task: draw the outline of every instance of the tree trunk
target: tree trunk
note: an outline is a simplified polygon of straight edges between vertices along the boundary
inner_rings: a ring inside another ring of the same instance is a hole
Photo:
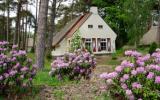
[[[44,68],[44,64],[45,50],[45,36],[46,36],[45,34],[47,30],[47,22],[48,6],[48,0],[41,0],[39,13],[38,20],[38,27],[37,32],[36,51],[36,64],[40,69]]]
[[[33,43],[33,51],[35,51],[35,43],[36,39],[37,27],[37,23],[38,11],[38,6],[39,0],[37,0],[36,3],[36,17],[35,21],[36,19],[34,32]]]
[[[48,37],[48,41],[47,46],[48,46],[47,51],[47,53],[51,54],[52,43],[53,41],[53,37],[55,34],[55,24],[56,10],[56,0],[53,0],[51,12],[51,15],[49,16],[51,16],[50,29]]]
[[[160,47],[160,2],[159,0],[158,11],[159,16],[158,25],[158,30],[157,30],[159,37],[158,35],[159,40],[158,38],[159,41],[158,42]]]
[[[16,23],[16,31],[15,31],[13,43],[15,44],[19,43],[20,45],[19,41],[20,43],[20,14],[22,5],[21,4],[21,0],[18,2],[17,10],[17,14]]]
[[[9,43],[9,32],[10,28],[9,27],[9,23],[10,11],[9,0],[7,0],[7,40]]]

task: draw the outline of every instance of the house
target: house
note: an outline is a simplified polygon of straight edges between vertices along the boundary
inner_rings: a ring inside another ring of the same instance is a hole
[[[160,33],[158,33],[158,23],[159,13],[158,15],[157,11],[153,11],[152,13],[152,17],[151,24],[148,31],[146,32],[140,40],[140,45],[149,45],[154,42],[158,44],[159,44],[160,38]]]
[[[60,32],[55,35],[53,39],[53,43],[52,45],[54,48],[53,52],[52,50],[52,55],[54,56],[58,56],[63,55],[67,52],[69,52],[70,44],[70,42],[74,34],[78,32],[82,39],[82,43],[83,47],[90,47],[92,52],[95,54],[104,54],[111,53],[115,52],[116,47],[115,46],[115,41],[117,36],[116,34],[109,26],[100,16],[98,13],[98,11],[97,7],[91,7],[89,13],[85,14],[74,19],[65,26]]]

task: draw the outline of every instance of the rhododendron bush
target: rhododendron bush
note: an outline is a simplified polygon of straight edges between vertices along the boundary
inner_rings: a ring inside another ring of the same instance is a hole
[[[26,52],[21,50],[18,50],[17,45],[12,45],[14,46],[9,47],[9,43],[4,41],[0,41],[0,86],[1,90],[2,90],[8,86],[14,85],[17,86],[26,86],[31,85],[32,80],[34,77],[36,73],[36,67],[32,67],[32,60],[27,58]]]
[[[57,59],[53,61],[53,63],[51,65],[52,68],[50,72],[48,73],[52,76],[57,76],[59,80],[64,79],[64,77],[68,77],[69,79],[73,79],[77,80],[83,77],[86,79],[89,79],[92,72],[96,65],[96,62],[94,56],[89,53],[90,52],[79,50],[77,50],[73,53],[68,53],[66,54],[62,57],[57,57]]]
[[[143,55],[140,53],[136,51],[127,51],[125,52],[126,60],[122,61],[121,65],[120,65],[116,67],[114,72],[108,73],[104,73],[100,75],[101,78],[105,80],[107,85],[109,88],[110,93],[115,95],[119,94],[119,96],[124,97],[126,97],[123,99],[136,100],[156,100],[160,99],[160,49],[158,49],[151,55],[149,54]]]

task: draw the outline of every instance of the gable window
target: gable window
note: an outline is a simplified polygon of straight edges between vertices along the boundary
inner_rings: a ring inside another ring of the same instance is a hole
[[[88,28],[93,28],[93,25],[88,25]]]
[[[103,29],[103,25],[98,25],[99,30],[100,29]]]

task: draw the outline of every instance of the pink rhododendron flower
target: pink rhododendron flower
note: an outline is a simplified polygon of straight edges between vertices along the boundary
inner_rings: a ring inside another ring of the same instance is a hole
[[[137,76],[137,71],[136,70],[132,70],[131,73],[131,74],[135,76],[136,74]]]
[[[139,67],[136,69],[137,73],[144,73],[145,71],[144,67]]]
[[[3,80],[3,76],[1,74],[0,77],[0,81]]]
[[[126,94],[128,97],[132,95],[132,91],[128,89],[126,90]]]
[[[160,76],[156,76],[155,79],[155,83],[160,84]]]
[[[124,74],[123,77],[124,80],[128,80],[129,78],[129,74]]]
[[[125,83],[122,83],[121,86],[125,91],[128,87]]]
[[[102,73],[101,75],[100,73],[100,78],[105,79],[109,78],[108,77],[107,75],[109,74],[107,73]]]
[[[121,66],[117,66],[115,69],[116,72],[121,72],[123,69],[123,67]]]
[[[140,83],[136,82],[134,82],[133,84],[132,82],[132,87],[133,89],[137,89],[142,88],[142,85]]]
[[[147,74],[147,79],[153,79],[154,75],[154,73],[153,72],[149,72],[148,76]]]
[[[130,99],[128,100],[135,100],[135,99],[134,95],[130,95],[128,98]]]
[[[138,60],[135,62],[140,66],[144,66],[146,64],[142,61]]]
[[[126,67],[134,67],[134,64],[129,61],[125,60],[121,63],[121,66]]]

